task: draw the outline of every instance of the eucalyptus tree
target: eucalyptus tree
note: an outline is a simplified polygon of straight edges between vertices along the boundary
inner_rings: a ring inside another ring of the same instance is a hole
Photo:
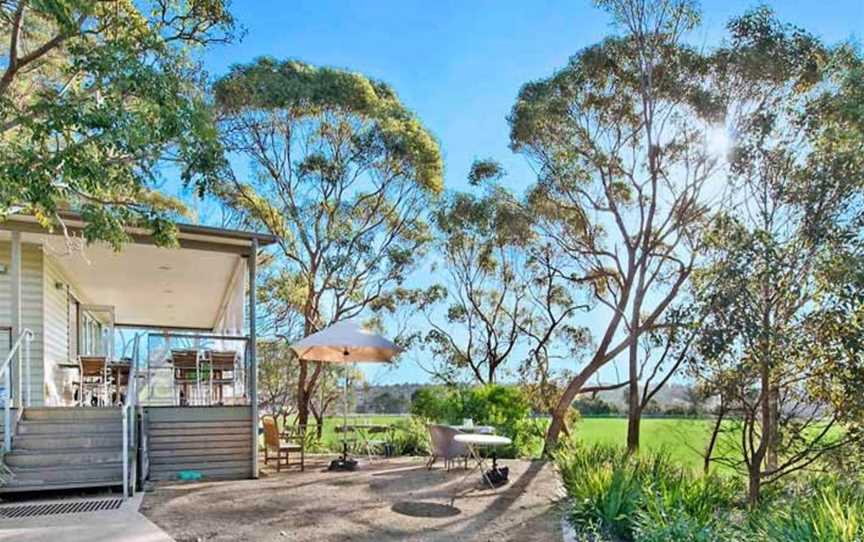
[[[639,338],[656,326],[693,271],[700,229],[707,216],[707,185],[719,159],[706,145],[705,127],[718,120],[719,109],[707,88],[708,65],[703,55],[681,43],[683,35],[698,23],[699,17],[692,1],[613,0],[597,2],[612,15],[623,34],[589,47],[572,57],[569,64],[551,77],[524,85],[510,116],[512,148],[528,157],[538,170],[538,181],[529,194],[544,232],[570,260],[570,281],[590,290],[595,322],[602,322],[593,355],[574,374],[559,397],[546,438],[546,451],[556,444],[565,417],[575,397],[594,374],[620,356],[627,355],[631,393],[629,397],[631,413],[638,408],[639,355]],[[632,415],[628,430],[628,446],[634,450],[639,444],[639,420]]]
[[[0,219],[13,213],[30,213],[46,225],[64,224],[59,210],[70,207],[79,210],[88,222],[83,234],[87,240],[102,239],[118,245],[127,239],[122,226],[130,224],[149,227],[158,243],[173,244],[175,231],[172,219],[183,207],[156,192],[164,171],[178,172],[183,182],[203,193],[220,167],[221,155],[210,114],[204,99],[199,68],[189,55],[190,51],[232,39],[237,31],[225,0],[147,0],[141,1],[67,0],[45,1],[13,0],[0,3],[0,81]]]
[[[477,383],[494,383],[508,361],[514,358],[523,339],[522,330],[528,319],[528,292],[521,271],[525,267],[527,250],[533,236],[531,220],[524,208],[515,197],[495,182],[503,173],[498,163],[486,160],[474,162],[469,175],[470,184],[482,187],[483,195],[461,192],[448,193],[434,212],[436,254],[441,260],[434,265],[442,270],[446,280],[429,287],[419,299],[430,329],[423,339],[424,346],[431,351],[436,365],[428,369],[439,379],[449,382],[457,381],[466,370]],[[441,318],[441,303],[445,307]]]
[[[267,231],[277,237],[279,271],[272,285],[286,311],[301,314],[304,336],[341,319],[356,317],[368,309],[390,308],[406,299],[402,285],[431,240],[425,213],[442,189],[442,162],[437,142],[386,84],[346,70],[316,67],[293,60],[262,59],[234,67],[214,85],[220,137],[234,164],[216,190],[224,202],[238,213],[249,227]],[[299,423],[307,424],[311,396],[323,369],[322,364],[300,361],[297,394]]]
[[[705,250],[706,265],[695,277],[695,292],[707,316],[698,343],[701,359],[694,369],[703,386],[720,395],[727,422],[716,424],[710,459],[737,469],[748,476],[750,503],[757,503],[763,485],[810,466],[862,439],[864,368],[860,320],[864,313],[864,275],[861,270],[864,246],[860,228],[864,222],[864,115],[861,84],[864,65],[858,52],[846,45],[832,50],[801,29],[780,23],[768,8],[760,8],[730,22],[731,42],[715,54],[718,85],[729,98],[726,105],[736,142],[729,162],[733,201],[712,227]]]

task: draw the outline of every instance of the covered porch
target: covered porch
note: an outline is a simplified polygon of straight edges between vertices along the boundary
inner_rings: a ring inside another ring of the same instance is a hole
[[[122,447],[124,486],[153,472],[165,478],[193,465],[220,477],[255,477],[257,473],[255,428],[258,422],[256,390],[255,317],[256,256],[260,247],[273,242],[273,237],[249,232],[180,224],[178,248],[158,248],[146,232],[129,229],[130,242],[117,251],[105,244],[87,245],[81,240],[85,222],[74,214],[63,215],[64,228],[47,231],[30,216],[14,216],[0,225],[0,329],[0,363],[0,379],[8,367],[8,378],[0,380],[11,417],[3,425],[10,442],[6,452],[32,451],[38,440],[23,433],[57,428],[55,443],[75,432],[75,411],[122,411]],[[215,457],[212,448],[222,443],[226,453]],[[98,442],[108,446],[109,436]]]

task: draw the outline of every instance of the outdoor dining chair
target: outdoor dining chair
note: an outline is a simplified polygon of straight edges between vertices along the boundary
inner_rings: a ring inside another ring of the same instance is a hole
[[[172,381],[173,391],[173,396],[177,405],[182,406],[187,406],[194,403],[190,400],[190,385],[194,386],[197,400],[202,397],[202,389],[201,358],[198,350],[171,350],[169,361],[173,368],[173,377]]]
[[[234,351],[206,351],[203,362],[209,376],[209,398],[210,404],[216,404],[221,405],[224,401],[224,386],[234,386],[236,370],[238,359],[238,353]]]
[[[427,469],[431,469],[438,458],[444,459],[445,464],[445,468],[449,471],[453,462],[461,458],[466,469],[469,455],[469,451],[465,445],[455,441],[454,438],[460,432],[450,426],[437,424],[429,424],[428,428],[431,444],[430,451],[430,456],[426,464]]]
[[[80,406],[86,406],[85,399],[87,395],[87,391],[90,390],[90,402],[91,406],[107,405],[108,401],[108,390],[109,378],[107,360],[106,356],[79,356],[79,373],[80,381],[78,385],[78,402]]]
[[[272,459],[276,459],[276,470],[280,473],[284,458],[284,466],[290,466],[290,453],[300,453],[300,467],[301,473],[305,468],[305,427],[299,426],[288,428],[280,434],[275,416],[262,416],[262,422],[264,433],[264,440],[265,466]],[[275,457],[270,456],[275,453]]]

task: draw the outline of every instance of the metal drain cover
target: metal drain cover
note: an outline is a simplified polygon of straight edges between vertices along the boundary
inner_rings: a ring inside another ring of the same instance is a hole
[[[19,505],[0,506],[0,519],[6,519],[23,518],[52,515],[80,513],[119,509],[123,502],[123,498],[114,498],[112,499],[104,499],[80,501],[63,501],[47,503]]]

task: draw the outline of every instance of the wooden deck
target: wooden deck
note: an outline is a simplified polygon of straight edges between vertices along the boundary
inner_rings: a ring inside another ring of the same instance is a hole
[[[149,480],[175,480],[179,472],[185,470],[199,471],[205,479],[243,479],[252,477],[252,414],[250,406],[213,406],[209,407],[146,407],[144,424],[147,436],[146,453],[149,466]]]

